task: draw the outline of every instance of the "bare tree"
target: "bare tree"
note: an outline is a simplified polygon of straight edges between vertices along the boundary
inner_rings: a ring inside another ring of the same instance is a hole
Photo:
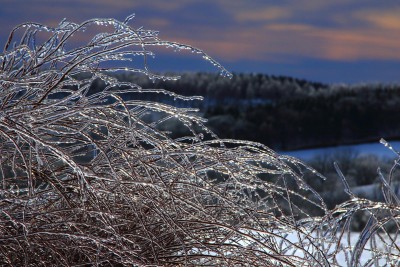
[[[203,125],[204,120],[196,114],[196,109],[180,108],[157,102],[143,100],[142,94],[163,94],[174,99],[193,101],[200,97],[185,97],[162,89],[144,88],[137,84],[118,80],[113,73],[124,71],[147,76],[151,79],[179,79],[151,72],[148,62],[154,55],[151,49],[156,47],[194,52],[217,67],[223,76],[232,76],[221,65],[197,48],[159,39],[156,32],[128,25],[133,15],[122,22],[112,19],[92,19],[79,24],[63,21],[55,28],[35,23],[24,23],[13,29],[0,57],[0,259],[1,265],[18,266],[81,266],[85,265],[170,266],[323,266],[336,264],[335,257],[350,248],[328,240],[336,233],[330,229],[342,229],[336,214],[356,210],[345,205],[330,213],[321,198],[302,178],[304,172],[318,173],[297,159],[279,155],[263,145],[246,141],[220,139]],[[168,120],[188,129],[189,136],[174,138],[160,126]],[[383,253],[375,253],[373,259],[383,258],[399,250],[393,241],[391,248]],[[93,85],[100,81],[107,85],[101,92]],[[349,263],[358,262],[359,249]],[[125,100],[128,93],[133,100]]]

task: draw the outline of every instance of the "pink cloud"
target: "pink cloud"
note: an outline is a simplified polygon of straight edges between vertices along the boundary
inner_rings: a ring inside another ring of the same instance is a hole
[[[287,18],[291,16],[291,12],[289,9],[280,7],[268,7],[266,8],[259,9],[253,10],[244,10],[241,12],[237,12],[235,15],[235,19],[240,22],[249,21],[258,21],[263,22],[267,21],[283,19]]]
[[[180,41],[200,47],[215,57],[225,60],[274,60],[278,58],[296,57],[319,58],[333,60],[386,59],[400,59],[400,41],[397,32],[400,28],[399,9],[391,8],[376,10],[359,8],[355,11],[345,8],[351,0],[325,1],[318,0],[296,1],[289,4],[281,3],[272,5],[261,1],[253,1],[239,0],[235,1],[217,0],[213,2],[230,17],[220,17],[221,21],[230,21],[221,25],[196,22],[185,23],[177,20],[171,15],[177,10],[194,2],[203,3],[199,0],[182,0],[166,1],[162,0],[144,1],[118,0],[99,0],[94,2],[90,0],[55,1],[47,0],[35,0],[28,11],[17,6],[26,5],[23,1],[15,1],[5,0],[2,7],[5,13],[15,13],[16,18],[10,17],[10,20],[31,20],[29,14],[35,14],[35,20],[54,26],[64,17],[71,21],[80,22],[93,17],[115,17],[122,20],[121,13],[126,15],[147,7],[146,15],[141,15],[139,11],[136,18],[132,24],[162,31],[160,36],[166,36],[169,40]],[[11,28],[2,27],[0,34],[5,37],[8,33]],[[343,7],[341,13],[330,11],[339,7]],[[0,22],[7,26],[10,22],[0,18]],[[170,14],[163,18],[162,13]],[[194,15],[198,10],[192,10]]]
[[[374,27],[386,30],[400,30],[400,16],[399,18],[400,11],[400,7],[396,8],[387,9],[373,10],[364,10],[354,13],[354,17],[362,21],[369,23],[371,27]]]

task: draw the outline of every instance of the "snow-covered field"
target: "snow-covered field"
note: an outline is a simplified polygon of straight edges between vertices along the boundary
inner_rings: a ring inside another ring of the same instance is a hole
[[[394,157],[396,156],[393,151],[392,151],[377,141],[372,143],[366,143],[354,145],[345,145],[341,146],[320,148],[299,150],[291,151],[279,152],[282,154],[291,156],[299,158],[303,160],[307,160],[311,159],[317,155],[332,154],[342,151],[350,150],[359,153],[359,155],[368,154],[372,154],[376,155],[380,157]],[[394,141],[390,143],[395,150],[400,150],[400,141]]]

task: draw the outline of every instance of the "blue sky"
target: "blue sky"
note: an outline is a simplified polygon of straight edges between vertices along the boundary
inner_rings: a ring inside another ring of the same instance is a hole
[[[276,1],[254,0],[134,0],[32,0],[28,1],[16,0],[0,0],[0,40],[3,44],[9,31],[17,24],[27,21],[41,22],[55,27],[63,17],[70,21],[79,22],[95,17],[111,17],[123,20],[128,14],[135,13],[137,18],[131,24],[135,27],[145,26],[145,28],[159,30],[161,38],[193,45],[204,50],[231,71],[238,72],[258,72],[277,75],[286,75],[318,81],[336,83],[385,82],[400,82],[400,1],[352,0],[337,0],[333,1],[315,0]],[[159,55],[158,65],[153,66],[157,70],[214,70],[198,58],[186,54],[174,55]]]

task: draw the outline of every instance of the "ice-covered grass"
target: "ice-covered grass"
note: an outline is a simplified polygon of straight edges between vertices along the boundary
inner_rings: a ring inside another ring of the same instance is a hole
[[[158,32],[130,25],[131,16],[122,22],[114,19],[92,19],[79,24],[64,20],[54,28],[34,23],[20,24],[12,31],[0,59],[0,264],[12,266],[74,266],[78,265],[177,266],[327,266],[336,264],[341,252],[347,250],[351,257],[347,264],[356,266],[365,253],[365,244],[382,234],[398,237],[399,200],[391,190],[392,174],[381,179],[385,202],[379,203],[355,197],[338,170],[351,200],[329,211],[319,194],[304,181],[303,175],[310,172],[317,179],[324,179],[317,172],[296,158],[280,155],[261,144],[245,141],[220,139],[203,125],[204,121],[192,108],[180,108],[137,97],[142,94],[164,94],[172,98],[193,101],[201,98],[180,96],[166,90],[142,87],[138,84],[117,80],[112,73],[125,71],[155,79],[174,80],[180,78],[154,74],[147,63],[154,56],[153,47],[191,51],[212,64],[226,76],[232,76],[222,66],[201,50],[193,47],[159,39]],[[343,248],[351,221],[361,210],[370,218],[356,246]],[[382,253],[371,253],[372,262],[390,258],[398,261],[399,249],[396,242],[388,242]],[[173,139],[169,132],[161,130],[163,123],[170,120],[189,130],[190,135]],[[99,92],[95,86],[99,81],[106,84],[105,89]],[[130,100],[124,101],[124,94],[131,94]],[[345,234],[336,238],[339,229]]]

